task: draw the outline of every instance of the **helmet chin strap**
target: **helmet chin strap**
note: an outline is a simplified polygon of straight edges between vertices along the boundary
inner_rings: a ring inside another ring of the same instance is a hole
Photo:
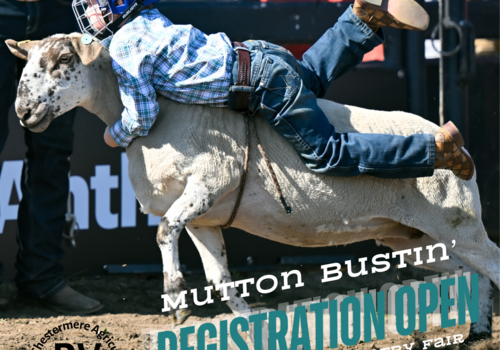
[[[129,6],[118,19],[115,20],[110,24],[106,27],[113,33],[117,33],[115,32],[129,19],[138,15],[143,7],[144,0],[137,0]],[[107,33],[101,33],[95,36],[99,40],[103,40],[110,35]]]

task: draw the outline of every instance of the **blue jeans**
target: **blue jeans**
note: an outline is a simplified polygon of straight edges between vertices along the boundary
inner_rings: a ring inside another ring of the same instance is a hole
[[[434,136],[430,134],[419,134],[406,137],[384,134],[337,133],[317,104],[317,98],[325,95],[333,81],[359,64],[365,54],[384,41],[382,31],[372,32],[353,12],[350,6],[334,26],[328,30],[304,55],[302,61],[297,61],[285,48],[263,41],[248,40],[244,43],[249,51],[251,58],[251,83],[252,91],[249,100],[249,110],[251,115],[259,112],[279,134],[289,141],[309,169],[315,172],[332,176],[350,176],[366,174],[384,178],[412,178],[432,175],[434,168]],[[233,66],[232,85],[236,83],[238,64]]]
[[[65,255],[61,245],[65,221],[69,188],[68,174],[70,169],[69,157],[73,147],[73,133],[72,128],[76,109],[53,121],[47,130],[41,133],[33,133],[26,128],[25,133],[25,142],[28,148],[23,171],[21,188],[23,197],[19,206],[17,239],[19,247],[15,266],[17,270],[16,281],[19,294],[43,299],[52,296],[65,286],[62,266],[58,261]],[[7,38],[19,41],[29,39],[34,40],[41,39],[53,34],[79,31],[69,1],[55,0],[46,0],[35,2],[21,2],[13,0],[0,0],[0,77],[0,153],[4,147],[8,133],[8,111],[15,98],[16,69],[22,69],[22,63],[9,51],[4,43]]]

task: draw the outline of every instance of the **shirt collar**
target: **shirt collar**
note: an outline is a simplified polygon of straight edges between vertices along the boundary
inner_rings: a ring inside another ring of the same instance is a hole
[[[157,9],[151,9],[153,10],[145,9],[137,16],[133,18],[132,18],[128,21],[124,25],[121,29],[125,26],[130,23],[138,17],[142,15],[143,16],[145,16],[149,18],[159,15],[159,13]],[[109,49],[109,47],[113,38],[113,35],[110,36],[100,41],[101,45],[102,45],[106,48]]]
[[[103,46],[109,50],[109,47],[111,43],[113,36],[110,36],[102,40],[100,41],[102,42],[100,42],[102,46]]]

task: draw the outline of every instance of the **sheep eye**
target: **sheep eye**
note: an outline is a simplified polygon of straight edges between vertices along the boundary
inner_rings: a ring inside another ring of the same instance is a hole
[[[64,55],[62,55],[59,60],[62,63],[68,63],[70,60],[72,55],[68,54]]]

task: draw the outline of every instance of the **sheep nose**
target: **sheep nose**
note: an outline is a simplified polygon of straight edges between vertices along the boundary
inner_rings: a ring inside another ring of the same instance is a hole
[[[29,108],[24,108],[17,111],[18,117],[23,121],[25,121],[31,117],[31,112],[33,111]]]

